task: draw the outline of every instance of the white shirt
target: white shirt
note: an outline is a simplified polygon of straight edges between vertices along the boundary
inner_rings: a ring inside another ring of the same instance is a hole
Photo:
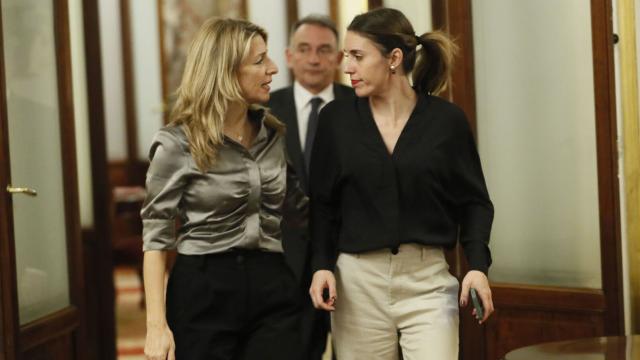
[[[328,86],[319,93],[314,95],[303,87],[299,82],[295,81],[293,87],[294,97],[297,117],[300,142],[302,151],[304,152],[304,150],[308,125],[308,120],[311,109],[311,105],[310,100],[315,97],[320,97],[323,101],[318,110],[319,111],[328,103],[334,100],[333,83]]]

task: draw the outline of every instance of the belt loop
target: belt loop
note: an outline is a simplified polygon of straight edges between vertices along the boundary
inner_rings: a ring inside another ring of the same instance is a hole
[[[426,250],[425,246],[421,245],[421,256],[423,263],[426,259]]]

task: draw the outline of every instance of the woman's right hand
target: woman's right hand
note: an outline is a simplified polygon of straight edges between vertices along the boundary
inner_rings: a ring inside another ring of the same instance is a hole
[[[332,272],[327,270],[319,270],[314,273],[311,285],[309,291],[313,304],[316,309],[320,309],[328,311],[334,311],[337,298],[336,281]],[[326,300],[322,297],[325,289],[328,289],[329,296]]]
[[[175,345],[173,335],[170,329],[166,323],[162,324],[147,324],[146,338],[144,352],[147,360],[175,360]]]

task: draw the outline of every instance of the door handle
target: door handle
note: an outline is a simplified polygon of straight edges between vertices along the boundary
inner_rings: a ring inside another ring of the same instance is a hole
[[[12,194],[23,194],[35,197],[36,195],[37,197],[37,191],[34,189],[29,188],[25,187],[12,187],[11,185],[7,185],[6,191]]]

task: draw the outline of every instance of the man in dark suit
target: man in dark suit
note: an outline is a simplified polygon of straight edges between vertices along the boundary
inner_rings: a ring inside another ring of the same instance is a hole
[[[286,141],[289,158],[305,190],[308,191],[309,161],[317,126],[318,113],[323,106],[335,99],[355,97],[353,89],[333,82],[342,59],[342,52],[338,49],[339,38],[335,24],[326,16],[310,15],[296,22],[291,30],[289,46],[286,50],[287,65],[294,75],[294,85],[272,92],[268,105],[276,116],[287,125]],[[285,212],[283,227],[283,244],[287,261],[299,280],[304,292],[305,306],[303,312],[302,334],[306,360],[320,360],[324,352],[329,324],[328,313],[313,308],[308,293],[311,277],[308,233],[295,229],[287,225]]]

